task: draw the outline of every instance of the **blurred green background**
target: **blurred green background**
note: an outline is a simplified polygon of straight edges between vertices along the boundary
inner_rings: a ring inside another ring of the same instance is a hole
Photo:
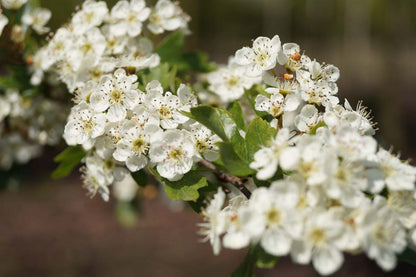
[[[348,98],[354,107],[359,99],[372,109],[375,121],[379,122],[377,136],[382,145],[388,149],[393,144],[396,151],[401,151],[403,158],[415,158],[416,111],[416,0],[181,0],[181,7],[192,16],[190,27],[193,33],[187,40],[187,48],[207,51],[213,60],[219,63],[226,63],[229,56],[243,46],[251,44],[251,40],[261,35],[270,36],[278,34],[283,42],[297,42],[312,59],[337,65],[341,71],[339,98]],[[219,257],[214,257],[208,243],[200,244],[196,232],[200,216],[190,213],[174,213],[157,201],[144,201],[144,211],[137,226],[129,230],[123,229],[114,219],[114,203],[104,203],[97,197],[92,200],[86,197],[77,174],[68,179],[56,182],[50,181],[42,172],[51,171],[54,166],[49,160],[33,161],[29,166],[30,186],[23,186],[18,193],[7,191],[0,194],[0,260],[0,276],[202,276],[228,276],[243,258],[245,251],[225,251]],[[414,268],[402,264],[391,274],[383,273],[375,264],[362,256],[354,257],[348,256],[343,268],[336,276],[414,276]],[[54,11],[51,24],[53,30],[69,19],[80,0],[41,0],[42,5]],[[290,259],[283,259],[275,271],[259,271],[259,276],[316,276],[310,266],[291,265]],[[106,1],[111,5],[117,1]]]

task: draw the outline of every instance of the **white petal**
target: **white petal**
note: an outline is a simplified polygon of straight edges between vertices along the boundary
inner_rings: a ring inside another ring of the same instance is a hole
[[[318,250],[315,254],[313,258],[313,264],[315,268],[320,274],[324,275],[328,275],[333,273],[338,270],[341,266],[343,262],[344,259],[342,254],[339,250],[334,247],[326,247],[328,248],[323,248]]]
[[[261,241],[261,245],[264,249],[264,250],[270,254],[277,256],[281,256],[286,255],[288,254],[291,248],[291,244],[292,240],[291,239],[285,232],[277,229],[271,228],[264,233],[262,238]]]

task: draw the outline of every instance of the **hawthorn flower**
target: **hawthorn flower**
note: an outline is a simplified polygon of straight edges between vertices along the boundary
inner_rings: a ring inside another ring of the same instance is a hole
[[[216,161],[219,157],[219,151],[218,147],[215,143],[222,141],[217,135],[212,133],[212,131],[207,128],[199,123],[195,122],[188,127],[193,136],[195,142],[195,146],[199,154],[207,160],[210,161]]]
[[[49,31],[49,28],[45,26],[50,19],[51,17],[51,11],[47,9],[43,8],[37,8],[35,9],[29,13],[25,13],[22,17],[22,22],[25,24],[30,26],[40,35],[44,34]]]
[[[413,229],[416,225],[416,200],[410,192],[405,190],[401,191],[389,191],[389,194],[387,198],[387,204],[394,212],[399,220],[406,229]]]
[[[154,34],[162,34],[165,30],[169,31],[173,31],[179,29],[187,31],[187,25],[190,19],[188,15],[183,12],[178,3],[173,2],[169,0],[158,0],[149,17],[149,23],[146,27]]]
[[[269,88],[265,91],[271,94],[270,98],[260,94],[256,96],[255,103],[255,109],[259,111],[266,111],[275,118],[279,117],[281,115],[285,112],[290,112],[296,110],[300,104],[300,99],[295,95],[289,95],[285,97],[281,94],[277,88]]]
[[[117,148],[113,154],[113,156],[117,161],[125,162],[128,169],[133,172],[137,171],[143,168],[148,164],[148,160],[147,156],[151,143],[157,141],[161,140],[162,131],[158,125],[146,124],[142,126],[135,121],[131,120],[126,122],[123,126],[121,136],[122,137],[117,144]]]
[[[307,264],[311,259],[315,269],[322,275],[330,275],[340,268],[344,260],[343,255],[341,251],[344,247],[342,237],[345,228],[343,222],[337,219],[332,211],[326,211],[319,209],[317,209],[310,212],[305,222],[303,240],[294,240],[291,250],[292,259],[296,262],[302,264]]]
[[[403,162],[397,157],[396,157],[389,152],[381,148],[377,153],[377,160],[381,169],[384,174],[385,183],[389,190],[395,191],[400,190],[415,190],[416,172],[416,168],[408,164]]]
[[[27,3],[27,0],[1,0],[1,4],[7,9],[12,9],[16,10],[20,9],[23,5]]]
[[[99,112],[103,112],[108,109],[106,116],[109,121],[114,122],[118,121],[126,117],[127,113],[127,109],[132,109],[139,103],[139,95],[137,89],[137,83],[135,83],[137,79],[137,75],[126,75],[125,69],[117,69],[112,76],[107,76],[102,78],[97,90],[91,94],[90,100],[91,104],[95,111]]]
[[[276,66],[277,56],[280,50],[281,46],[280,38],[276,35],[271,39],[264,37],[258,37],[253,43],[253,48],[245,47],[237,51],[235,55],[235,62],[240,65],[245,66],[247,75],[254,77],[262,75],[263,71],[267,70],[272,69]]]
[[[263,188],[259,188],[254,191],[248,205],[257,211],[262,221],[262,225],[266,227],[261,237],[260,244],[267,253],[277,256],[287,255],[290,251],[292,242],[292,238],[300,237],[303,223],[301,218],[294,210],[297,204],[298,196],[298,191],[297,187],[282,181],[278,181],[273,183],[269,189]]]
[[[117,62],[118,67],[134,67],[138,70],[149,67],[150,68],[157,67],[160,63],[160,58],[158,54],[153,53],[153,45],[152,41],[147,38],[143,37],[138,37],[140,38],[130,39],[126,45],[124,50]]]
[[[225,195],[224,191],[220,188],[218,188],[217,192],[209,203],[209,205],[203,210],[202,214],[206,222],[198,224],[199,227],[201,227],[200,234],[206,237],[202,240],[207,241],[209,240],[213,248],[213,251],[215,255],[219,254],[221,247],[221,243],[220,236],[225,232],[226,224],[226,213],[221,210],[223,206],[225,201]]]
[[[147,8],[144,0],[132,0],[129,2],[124,0],[119,2],[111,9],[111,19],[115,21],[110,27],[110,32],[116,36],[122,36],[127,34],[131,37],[135,37],[139,35],[142,31],[142,22],[146,20],[149,16],[151,9]]]
[[[82,167],[80,171],[82,172],[81,179],[82,177],[83,187],[88,190],[88,194],[92,199],[98,192],[104,201],[108,201],[110,192],[108,186],[110,185],[103,174],[102,169],[94,164],[90,164],[92,165]]]
[[[391,210],[386,205],[386,199],[381,196],[376,196],[374,200],[371,208],[364,219],[360,230],[361,238],[363,247],[369,258],[374,259],[381,268],[387,271],[391,270],[396,266],[397,260],[396,255],[402,252],[406,246],[406,233],[402,226]]]
[[[210,85],[209,88],[210,90],[219,96],[222,102],[227,103],[238,99],[244,94],[244,90],[249,88],[258,81],[258,78],[250,78],[245,75],[245,67],[236,65],[233,59],[230,59],[228,66],[222,67],[218,69],[218,70],[208,74],[207,79]]]
[[[180,98],[170,92],[166,92],[163,96],[162,94],[163,90],[158,80],[147,84],[147,92],[144,103],[150,110],[154,110],[158,112],[161,127],[165,129],[174,129],[180,124],[184,123],[190,119],[183,114],[179,111],[184,111],[188,108],[189,112],[189,107],[182,105]]]
[[[302,99],[307,103],[326,106],[330,105],[334,106],[339,103],[339,99],[334,95],[338,92],[338,88],[335,83],[330,82],[320,79],[316,80],[312,80],[311,74],[307,71],[303,70],[298,70],[296,78],[300,85]]]
[[[102,113],[96,113],[89,105],[83,102],[73,108],[70,115],[67,123],[65,127],[64,137],[68,145],[85,144],[86,142],[88,146],[92,147],[93,140],[104,133],[106,121],[106,115]]]
[[[293,72],[295,72],[306,65],[310,63],[310,59],[307,56],[300,53],[301,51],[299,45],[295,43],[285,43],[281,48],[278,54],[277,59],[278,63]]]
[[[321,118],[322,118],[318,111],[318,109],[313,105],[308,104],[304,106],[303,106],[300,112],[295,118],[294,122],[297,129],[302,132],[308,132],[310,131],[321,122]]]
[[[101,1],[97,2],[93,0],[86,0],[83,4],[81,10],[76,13],[73,17],[71,22],[73,26],[74,32],[79,35],[84,33],[93,27],[97,27],[102,24],[104,20],[108,15],[108,9],[105,1]]]
[[[151,162],[155,163],[157,170],[161,176],[170,180],[175,181],[181,179],[183,175],[190,170],[194,162],[198,159],[196,155],[197,154],[191,134],[185,130],[166,130],[163,134],[160,140],[155,142],[150,145],[149,156]]]
[[[276,137],[272,141],[270,146],[264,147],[258,151],[254,155],[254,161],[250,165],[251,168],[258,170],[256,177],[261,180],[265,180],[271,178],[276,172],[279,165],[285,170],[291,170],[295,168],[298,162],[299,158],[299,153],[296,147],[289,146],[290,133],[288,129],[282,127],[279,131]]]

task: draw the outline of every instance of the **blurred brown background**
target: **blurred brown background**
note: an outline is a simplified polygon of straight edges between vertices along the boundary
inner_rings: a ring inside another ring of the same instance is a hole
[[[225,63],[230,55],[243,46],[251,44],[251,40],[261,35],[272,36],[277,33],[283,42],[297,42],[311,58],[335,64],[341,71],[339,98],[348,98],[353,107],[360,99],[374,111],[374,120],[379,122],[378,139],[385,148],[394,145],[394,149],[401,152],[403,158],[416,158],[416,148],[413,143],[416,136],[416,91],[416,0],[181,0],[181,5],[192,17],[191,28],[193,35],[188,38],[188,47],[207,51],[215,62]],[[199,216],[190,212],[175,213],[155,200],[142,202],[143,211],[136,226],[125,230],[114,218],[114,203],[105,203],[98,197],[92,200],[86,197],[76,174],[64,180],[53,182],[47,176],[54,166],[50,158],[32,162],[22,173],[26,175],[25,185],[17,189],[12,185],[0,194],[0,276],[221,276],[228,276],[243,259],[245,251],[223,251],[220,256],[214,257],[208,243],[198,243],[199,237],[196,233]],[[372,262],[361,256],[355,257],[348,256],[342,270],[335,276],[414,276],[415,268],[402,264],[392,273],[386,275]],[[54,29],[67,20],[80,0],[41,0],[42,5],[53,10],[52,25]],[[317,276],[310,266],[293,265],[289,259],[283,259],[273,271],[258,271],[258,276]]]

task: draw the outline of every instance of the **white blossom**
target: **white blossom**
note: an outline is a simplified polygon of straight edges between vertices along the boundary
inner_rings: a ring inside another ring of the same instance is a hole
[[[237,51],[235,55],[235,62],[240,65],[245,66],[247,75],[255,77],[262,75],[263,71],[273,69],[276,65],[278,52],[280,51],[281,45],[280,38],[276,35],[271,39],[264,37],[258,37],[253,43],[253,48],[245,47]]]

